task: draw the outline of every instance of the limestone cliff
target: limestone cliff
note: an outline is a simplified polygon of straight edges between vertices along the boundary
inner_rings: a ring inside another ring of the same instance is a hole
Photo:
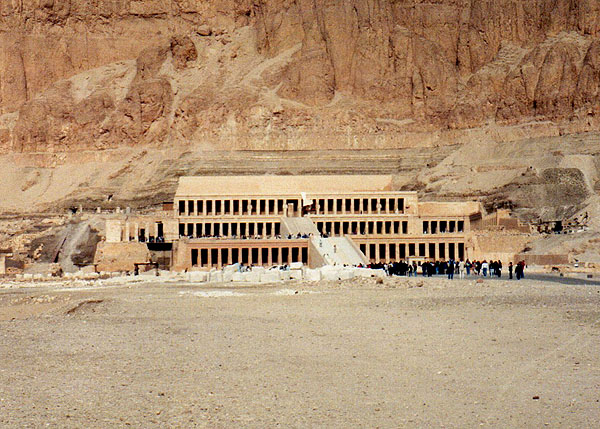
[[[504,130],[498,138],[510,140],[524,132],[539,136],[598,129],[600,98],[600,3],[596,0],[240,0],[154,0],[150,1],[40,0],[10,0],[0,3],[0,148],[10,152],[61,152],[145,144],[247,149],[395,148],[469,141],[469,129],[492,126]]]

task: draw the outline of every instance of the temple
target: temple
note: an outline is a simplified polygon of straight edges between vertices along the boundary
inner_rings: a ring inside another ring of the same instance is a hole
[[[107,243],[134,242],[146,243],[152,259],[168,260],[168,268],[179,271],[197,268],[221,267],[232,264],[272,266],[301,262],[311,267],[327,265],[354,265],[391,262],[402,260],[418,261],[474,258],[473,241],[470,237],[472,222],[482,222],[481,205],[477,202],[420,202],[417,193],[393,190],[393,177],[389,175],[339,175],[335,176],[243,176],[181,177],[172,203],[164,204],[162,213],[151,218],[131,216],[107,221]]]

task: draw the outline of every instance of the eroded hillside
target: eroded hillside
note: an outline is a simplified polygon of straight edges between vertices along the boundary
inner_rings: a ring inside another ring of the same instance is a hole
[[[81,203],[86,206],[147,206],[170,198],[177,176],[189,174],[317,173],[396,173],[399,188],[419,190],[425,198],[481,198],[487,206],[512,206],[524,219],[567,217],[594,204],[598,193],[600,82],[600,6],[596,0],[516,0],[358,1],[255,0],[51,1],[10,0],[0,3],[0,178],[4,186],[1,211],[20,212],[60,209]]]
[[[259,0],[233,1],[93,1],[35,2],[11,0],[0,5],[0,111],[0,143],[5,150],[28,152],[98,149],[150,143],[164,145],[179,144],[234,149],[398,148],[429,142],[445,144],[468,139],[466,130],[492,124],[503,129],[500,139],[512,140],[524,132],[529,136],[548,135],[597,129],[600,100],[600,7],[596,0],[468,1],[339,0],[331,2]]]

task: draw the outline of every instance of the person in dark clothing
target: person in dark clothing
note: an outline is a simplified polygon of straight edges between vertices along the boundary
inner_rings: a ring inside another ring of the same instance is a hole
[[[513,279],[513,264],[514,263],[510,262],[508,267],[509,273],[509,279]]]
[[[515,270],[516,279],[519,280],[522,278],[523,278],[523,267],[521,263],[522,262],[520,262],[516,265]]]
[[[454,274],[454,270],[455,266],[454,261],[451,259],[448,263],[447,273],[448,275],[448,279],[453,279]]]
[[[502,262],[499,260],[498,259],[496,266],[496,273],[498,278],[502,277],[501,276],[502,266]]]

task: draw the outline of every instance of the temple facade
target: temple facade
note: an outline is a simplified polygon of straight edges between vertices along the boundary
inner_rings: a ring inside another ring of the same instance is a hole
[[[300,262],[313,266],[328,264],[352,264],[406,260],[420,260],[465,259],[469,257],[470,245],[468,238],[471,216],[481,213],[479,203],[473,202],[439,203],[418,201],[417,192],[393,191],[392,176],[220,176],[214,177],[181,177],[172,206],[177,225],[177,235],[173,264],[174,269],[188,269],[194,267],[219,267],[237,262],[250,265],[278,265]]]
[[[173,200],[163,203],[162,210],[144,214],[118,210],[106,219],[106,240],[98,245],[95,262],[99,270],[131,271],[136,266],[147,264],[177,271],[216,268],[236,263],[259,266],[284,265],[299,262],[314,268],[325,265],[362,265],[400,261],[418,262],[455,259],[499,259],[507,263],[523,250],[531,238],[530,226],[522,224],[506,211],[485,214],[479,202],[442,202],[420,201],[416,192],[396,191],[391,175],[362,175],[290,176],[209,176],[180,178]]]

